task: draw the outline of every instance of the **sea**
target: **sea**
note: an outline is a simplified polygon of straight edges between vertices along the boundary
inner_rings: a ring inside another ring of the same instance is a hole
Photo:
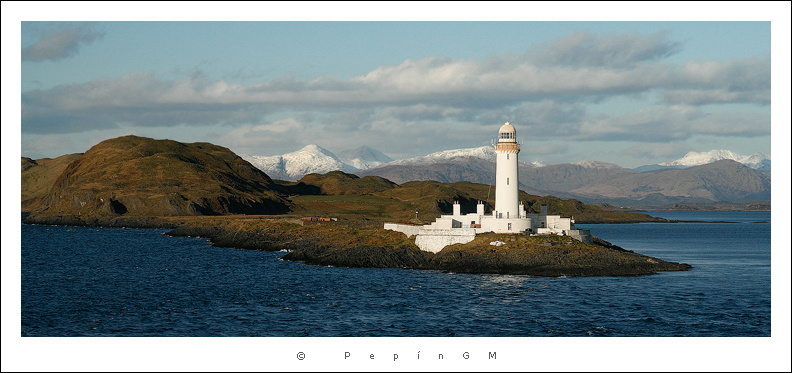
[[[649,211],[651,216],[698,222],[577,225],[596,236],[629,250],[669,261],[692,264],[692,270],[633,277],[537,277],[514,275],[464,274],[425,270],[325,267],[281,260],[285,253],[215,247],[205,238],[164,236],[168,230],[21,225],[21,337],[29,337],[443,337],[769,337],[771,333],[771,212],[741,212]]]

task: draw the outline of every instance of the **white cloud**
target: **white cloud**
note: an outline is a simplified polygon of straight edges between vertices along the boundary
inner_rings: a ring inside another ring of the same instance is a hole
[[[675,142],[673,143],[656,143],[635,145],[625,149],[620,153],[635,159],[647,159],[651,160],[660,159],[672,159],[677,158],[679,154],[684,154],[692,150],[690,146],[684,143]]]
[[[770,116],[762,114],[752,114],[736,112],[728,112],[713,114],[706,113],[698,107],[678,105],[645,108],[616,117],[604,116],[584,119],[580,126],[578,134],[570,137],[576,140],[617,140],[661,143],[666,142],[684,140],[697,135],[734,136],[749,137],[770,136]]]
[[[730,91],[726,89],[700,90],[692,89],[687,90],[671,90],[663,93],[663,97],[664,101],[674,104],[703,105],[708,104],[753,102],[768,105],[770,102],[770,90],[768,89],[741,91]]]
[[[637,141],[647,143],[666,143],[685,140],[697,135],[757,137],[770,135],[769,115],[728,112],[707,114],[702,105],[737,103],[763,105],[770,103],[769,58],[754,58],[726,61],[690,61],[677,67],[663,60],[678,51],[681,44],[665,41],[665,34],[639,35],[599,35],[575,33],[519,54],[509,53],[481,61],[435,57],[405,61],[399,65],[383,66],[363,75],[344,80],[322,77],[303,81],[287,75],[258,84],[243,84],[205,78],[198,73],[188,78],[168,80],[159,78],[153,73],[132,73],[125,76],[22,93],[22,133],[68,133],[138,127],[219,126],[232,129],[217,138],[224,146],[269,150],[250,153],[262,155],[281,154],[311,143],[337,150],[348,148],[342,144],[369,145],[395,157],[419,155],[450,148],[482,146],[502,122],[513,121],[530,140],[562,139],[576,141]],[[651,107],[638,108],[622,115],[590,114],[586,106],[615,97],[660,97],[660,103],[642,99]]]
[[[224,144],[232,144],[237,147],[245,147],[249,148],[264,147],[270,147],[284,142],[291,143],[295,139],[299,138],[305,129],[304,125],[296,119],[292,118],[285,119],[269,123],[252,126],[243,126],[232,130],[219,138],[219,141]]]

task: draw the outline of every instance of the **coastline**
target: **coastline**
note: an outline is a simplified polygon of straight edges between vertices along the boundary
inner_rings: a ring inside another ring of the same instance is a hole
[[[27,224],[172,229],[164,234],[176,237],[193,236],[208,238],[214,246],[267,251],[289,251],[282,259],[313,265],[344,267],[395,268],[438,270],[459,273],[483,273],[527,275],[545,277],[576,276],[636,276],[653,274],[662,271],[680,271],[692,268],[689,264],[670,262],[632,252],[601,240],[595,244],[585,244],[565,236],[526,236],[503,234],[481,234],[471,243],[448,246],[437,254],[420,250],[412,239],[398,232],[384,230],[378,225],[364,225],[346,221],[327,223],[307,223],[290,216],[117,217],[61,215],[27,215],[22,221]],[[493,241],[506,242],[502,247],[489,245]]]

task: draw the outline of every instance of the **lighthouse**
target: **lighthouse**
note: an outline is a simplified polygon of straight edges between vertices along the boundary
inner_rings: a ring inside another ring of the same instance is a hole
[[[496,156],[496,197],[494,214],[496,219],[517,219],[521,218],[520,214],[518,192],[519,194],[518,163],[518,154],[520,150],[520,145],[516,139],[516,130],[508,121],[499,129],[497,143],[494,144]]]
[[[415,235],[415,243],[422,250],[437,253],[449,245],[472,242],[477,234],[490,233],[534,235],[568,235],[577,240],[587,243],[594,242],[589,230],[575,228],[573,219],[548,214],[547,206],[542,205],[539,213],[527,213],[524,206],[519,203],[518,157],[520,145],[517,141],[515,128],[508,122],[499,128],[497,142],[493,142],[496,159],[495,207],[491,214],[485,214],[485,206],[483,201],[479,201],[475,212],[463,214],[460,203],[454,201],[452,215],[442,215],[429,225],[418,226],[393,223],[385,223],[383,228],[401,232],[409,237]],[[493,245],[500,241],[491,241]]]

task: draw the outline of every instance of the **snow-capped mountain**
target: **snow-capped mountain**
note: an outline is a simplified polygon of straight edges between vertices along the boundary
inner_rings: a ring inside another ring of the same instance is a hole
[[[771,158],[770,154],[762,152],[757,152],[748,157],[743,163],[743,164],[760,172],[770,174],[771,172]]]
[[[622,167],[615,164],[598,161],[587,160],[589,161],[584,161],[574,162],[570,163],[584,168],[607,169],[617,169]]]
[[[614,164],[592,160],[550,165],[539,162],[519,162],[519,184],[521,189],[535,195],[553,195],[579,199],[589,203],[598,202],[626,205],[632,204],[657,206],[675,203],[702,203],[714,201],[727,201],[734,202],[760,200],[769,200],[770,180],[770,154],[756,153],[747,157],[724,149],[701,153],[691,152],[679,160],[629,170]],[[390,158],[374,149],[363,147],[339,152],[340,156],[313,144],[298,151],[278,156],[240,155],[274,179],[297,181],[309,173],[324,173],[339,170],[359,176],[379,176],[400,184],[411,181],[432,180],[450,183],[464,181],[492,185],[496,164],[496,154],[491,146],[441,151],[424,156],[387,162]]]
[[[762,152],[755,153],[749,156],[743,155],[727,150],[712,150],[708,152],[688,152],[683,158],[670,162],[660,163],[659,166],[670,167],[690,167],[707,164],[720,160],[727,159],[741,163],[748,167],[752,168],[764,173],[770,173],[771,158],[770,154]]]
[[[389,165],[426,165],[439,163],[443,163],[453,158],[468,157],[480,158],[486,160],[494,162],[496,158],[493,148],[490,146],[485,146],[483,147],[447,150],[433,153],[423,156],[398,160],[389,163]]]
[[[448,150],[432,153],[428,155],[405,159],[398,160],[385,164],[391,166],[395,165],[410,166],[428,165],[440,163],[446,163],[450,160],[457,158],[461,158],[468,157],[477,158],[492,162],[496,162],[496,156],[492,146],[482,146],[484,147],[456,149]],[[523,162],[519,162],[532,167],[542,167],[548,165],[543,162]]]
[[[366,146],[363,146],[358,148],[346,150],[338,153],[337,156],[342,162],[361,170],[367,169],[378,166],[385,163],[392,162],[393,159],[379,151]]]
[[[241,157],[273,178],[278,179],[295,181],[299,180],[303,176],[310,173],[318,173],[323,174],[332,171],[339,170],[350,173],[360,169],[343,162],[333,153],[314,144],[310,144],[297,151],[283,155],[269,156],[241,155]]]
[[[274,179],[297,181],[307,174],[312,173],[325,173],[338,170],[349,173],[387,166],[416,166],[446,163],[452,160],[471,157],[494,163],[496,159],[495,152],[491,146],[472,148],[447,150],[413,158],[399,160],[395,160],[375,149],[365,146],[340,152],[337,155],[315,144],[311,144],[295,152],[273,156],[263,156],[240,154],[241,157]],[[548,166],[544,162],[519,162],[529,167],[541,167]]]

